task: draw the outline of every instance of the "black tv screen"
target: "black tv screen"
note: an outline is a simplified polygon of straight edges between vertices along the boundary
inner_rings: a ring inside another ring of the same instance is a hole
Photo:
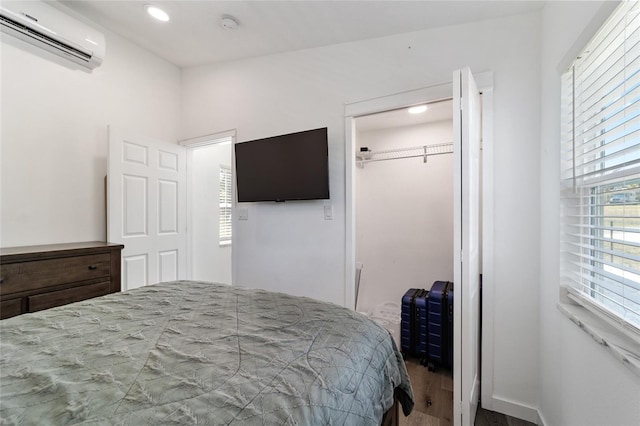
[[[329,199],[328,152],[327,127],[235,144],[236,180],[238,202],[275,201]]]

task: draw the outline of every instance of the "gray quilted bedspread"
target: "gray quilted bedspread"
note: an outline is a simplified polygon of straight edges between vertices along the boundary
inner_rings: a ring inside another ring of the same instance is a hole
[[[404,363],[387,331],[365,317],[339,306],[299,297],[202,282],[179,281],[150,286],[0,321],[0,423],[34,425],[91,424],[146,425],[172,424],[209,425],[379,425],[384,412],[392,406],[395,387],[406,414],[413,406],[412,393]]]

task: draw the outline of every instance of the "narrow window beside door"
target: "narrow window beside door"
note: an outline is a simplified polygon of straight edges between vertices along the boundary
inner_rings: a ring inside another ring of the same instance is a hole
[[[222,246],[231,244],[232,234],[232,223],[231,216],[232,208],[231,171],[230,167],[224,165],[220,165],[219,180],[219,244]]]

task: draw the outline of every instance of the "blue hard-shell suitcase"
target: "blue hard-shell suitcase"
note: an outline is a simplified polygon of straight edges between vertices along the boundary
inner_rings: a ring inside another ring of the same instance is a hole
[[[432,369],[437,365],[447,367],[451,367],[453,354],[452,343],[453,298],[452,283],[445,281],[437,281],[432,284],[429,296],[428,319],[428,352],[429,368]],[[451,291],[451,299],[449,294]]]
[[[406,354],[418,356],[426,360],[428,349],[427,317],[428,301],[428,291],[423,289],[409,289],[402,298],[401,317],[401,350]]]
[[[412,334],[412,320],[415,301],[415,296],[419,289],[410,289],[403,295],[401,305],[401,349],[403,352],[408,354],[412,352],[412,342],[411,338]]]
[[[426,360],[428,350],[428,329],[427,325],[428,315],[428,303],[429,291],[425,290],[420,290],[415,298],[415,305],[413,327],[415,337],[414,340],[414,355],[421,357],[423,364]]]

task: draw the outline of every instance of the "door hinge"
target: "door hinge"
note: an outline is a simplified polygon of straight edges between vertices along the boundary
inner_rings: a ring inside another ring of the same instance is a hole
[[[464,98],[461,97],[460,100],[460,109],[462,112],[463,108],[463,102]]]
[[[463,250],[461,250],[460,255],[460,262],[463,263]]]

